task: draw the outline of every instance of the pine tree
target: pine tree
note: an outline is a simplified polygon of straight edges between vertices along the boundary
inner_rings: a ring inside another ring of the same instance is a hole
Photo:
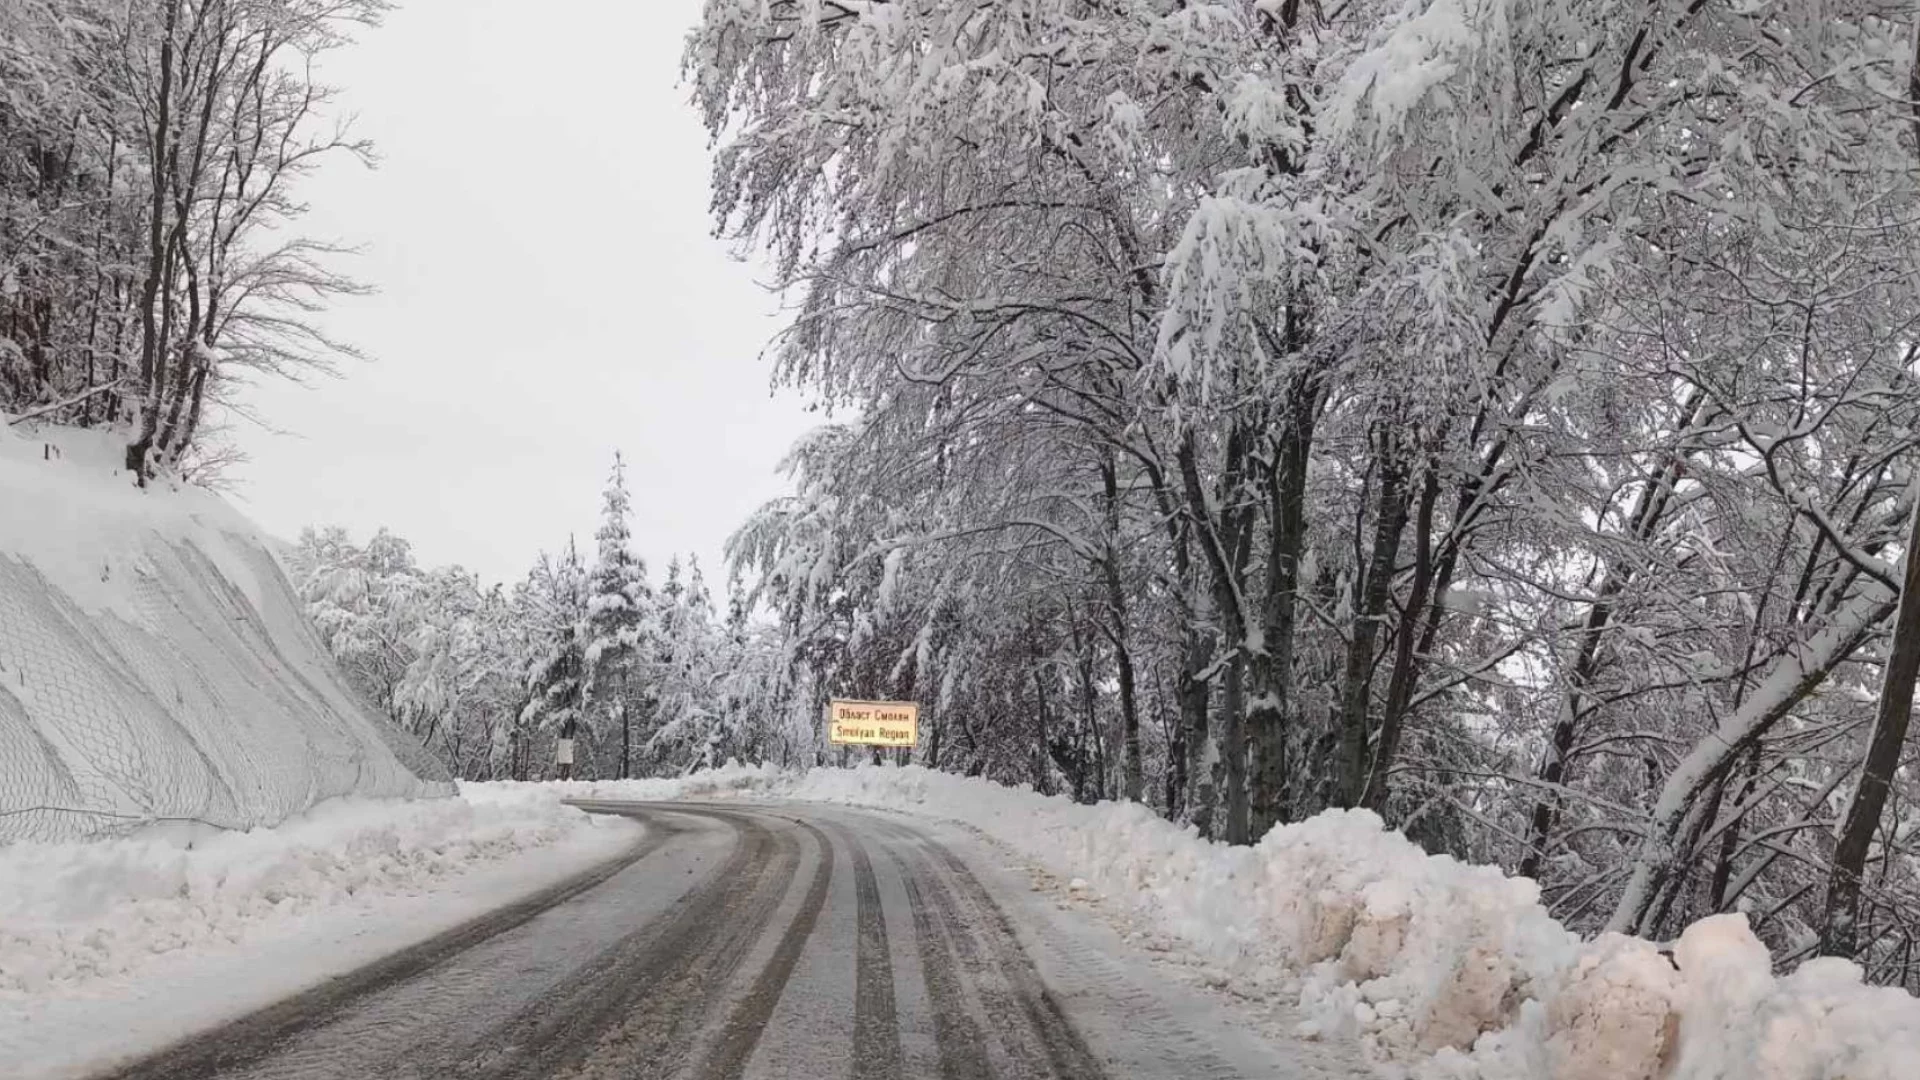
[[[587,604],[586,687],[588,705],[596,719],[604,720],[604,733],[620,732],[619,778],[632,776],[633,731],[636,720],[644,720],[644,705],[635,708],[634,676],[641,654],[651,600],[644,563],[632,551],[630,526],[631,506],[624,476],[624,461],[617,451],[603,500],[602,519],[596,533],[598,553]]]
[[[714,614],[712,598],[704,580],[704,576],[697,556],[689,555],[689,577],[686,596],[686,604],[689,610],[698,613],[694,616],[703,624],[712,623]]]
[[[735,740],[729,735],[739,719],[729,700],[730,682],[739,672],[727,635],[714,623],[711,600],[696,560],[683,564],[677,555],[670,563],[660,596],[650,653],[657,724],[648,747],[653,759],[667,770],[683,772],[721,764]]]

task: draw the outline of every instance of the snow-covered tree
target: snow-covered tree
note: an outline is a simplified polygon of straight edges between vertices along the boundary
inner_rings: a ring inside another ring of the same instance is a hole
[[[724,642],[712,624],[711,607],[696,562],[687,581],[680,559],[670,560],[660,594],[650,666],[657,723],[648,743],[649,757],[668,770],[678,772],[719,764],[727,717],[721,681],[725,678],[728,659],[721,651]]]
[[[415,602],[416,620],[407,642],[414,655],[394,695],[396,705],[413,723],[430,749],[439,753],[456,777],[487,778],[510,771],[510,734],[527,697],[515,661],[517,649],[512,608],[499,586],[483,590],[474,575],[456,566],[427,572]]]
[[[474,575],[456,566],[427,570],[418,566],[406,541],[382,529],[364,547],[354,544],[342,528],[306,529],[288,558],[296,586],[328,648],[353,684],[402,728],[417,737],[459,777],[485,779],[511,771],[510,737],[526,700],[520,624],[512,604],[499,588],[483,589]]]
[[[587,710],[587,672],[589,577],[571,540],[559,559],[543,554],[530,575],[526,587],[526,614],[531,620],[529,639],[532,648],[525,676],[529,698],[521,714],[522,722],[536,731],[551,733],[557,740],[557,763],[563,776],[571,775],[583,764],[572,757],[583,749],[581,734],[591,734],[592,717]],[[587,762],[586,774],[591,776],[598,762]]]
[[[601,522],[596,531],[597,556],[590,578],[585,634],[585,706],[593,715],[592,728],[605,740],[618,739],[616,757],[618,778],[631,776],[636,746],[635,727],[649,725],[647,643],[653,603],[644,562],[633,552],[630,521],[632,513],[623,460],[617,451],[602,502]]]
[[[221,460],[218,454],[194,457],[214,410],[245,372],[290,376],[332,364],[353,351],[330,339],[312,316],[326,299],[357,288],[326,265],[336,249],[297,234],[306,206],[295,191],[299,178],[330,157],[364,157],[367,148],[326,117],[332,91],[315,80],[316,58],[380,19],[386,0],[163,0],[127,4],[82,0],[10,0],[0,7],[0,408],[75,425],[129,428],[126,464],[139,478],[186,459],[200,472]]]
[[[416,656],[412,643],[425,582],[406,541],[381,528],[364,547],[353,544],[343,528],[304,529],[292,557],[297,588],[330,651],[342,665],[352,683],[393,718],[415,732],[401,703],[400,689]]]

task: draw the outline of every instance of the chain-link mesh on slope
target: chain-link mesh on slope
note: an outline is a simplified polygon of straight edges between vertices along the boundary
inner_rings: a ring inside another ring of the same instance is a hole
[[[273,824],[334,795],[417,796],[451,793],[446,771],[345,686],[273,558],[250,539],[226,533],[227,550],[245,562],[258,595],[250,598],[194,543],[151,536],[141,544],[141,559],[108,572],[132,576],[114,585],[132,600],[128,614],[84,610],[30,564],[0,553],[0,841],[70,839],[122,832],[146,823],[183,819],[231,829]]]

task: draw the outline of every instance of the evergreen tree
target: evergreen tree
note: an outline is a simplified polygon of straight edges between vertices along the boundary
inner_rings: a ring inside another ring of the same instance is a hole
[[[727,734],[735,718],[727,699],[727,682],[739,659],[728,649],[729,639],[714,625],[709,598],[697,561],[690,561],[684,573],[678,556],[671,561],[661,594],[653,652],[658,726],[649,747],[656,761],[667,771],[683,772],[722,764],[730,742]]]
[[[644,562],[632,552],[630,527],[631,505],[624,477],[624,461],[617,451],[603,500],[602,519],[596,533],[598,553],[587,604],[586,635],[586,701],[606,737],[617,731],[620,737],[618,776],[623,779],[632,775],[634,722],[644,720],[644,702],[635,703],[635,671],[640,659],[651,600]]]
[[[689,555],[689,577],[686,595],[686,605],[689,610],[696,613],[694,617],[704,624],[713,623],[714,611],[712,598],[704,580],[704,576],[697,556]]]

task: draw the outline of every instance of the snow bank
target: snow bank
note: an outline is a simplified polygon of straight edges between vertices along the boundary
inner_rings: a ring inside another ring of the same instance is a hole
[[[108,835],[155,820],[191,820],[233,829],[272,824],[328,798],[445,795],[453,791],[443,769],[349,690],[309,624],[265,537],[210,491],[156,484],[142,492],[120,468],[121,444],[107,433],[0,425],[0,842]]]
[[[170,1044],[186,1033],[208,1029],[463,924],[617,856],[643,835],[637,823],[621,818],[593,817],[561,804],[556,793],[523,788],[424,801],[345,799],[329,801],[276,827],[245,831],[160,827],[109,840],[0,846],[0,1074],[56,1080],[89,1076]]]
[[[914,811],[970,825],[1065,880],[1080,879],[1106,902],[1178,942],[1222,982],[1247,993],[1297,996],[1307,1037],[1357,1037],[1390,1074],[1447,1080],[1881,1080],[1910,1076],[1920,1056],[1920,1001],[1898,990],[1863,986],[1856,966],[1832,959],[1809,962],[1785,978],[1772,975],[1770,956],[1739,914],[1703,920],[1686,931],[1668,957],[1649,942],[1612,935],[1584,943],[1546,914],[1533,882],[1426,853],[1365,811],[1335,811],[1273,830],[1251,848],[1211,843],[1135,804],[1086,805],[914,767],[863,767],[794,773],[738,765],[677,780],[542,785],[570,796],[647,799],[774,796]]]
[[[507,793],[495,790],[460,798],[414,801],[347,799],[330,801],[272,828],[237,831],[161,827],[114,839],[86,842],[23,842],[0,849],[0,999],[75,993],[96,982],[134,973],[157,956],[288,933],[308,914],[349,905],[376,907],[384,898],[430,892],[480,864],[501,861],[539,847],[575,845],[604,849],[636,834],[622,819],[597,819],[561,804],[557,794],[535,790]]]

